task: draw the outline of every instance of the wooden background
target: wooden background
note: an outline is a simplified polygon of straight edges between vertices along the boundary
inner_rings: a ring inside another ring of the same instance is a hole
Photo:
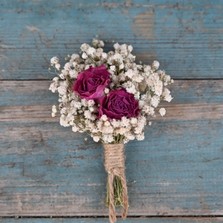
[[[51,118],[51,106],[56,103],[58,97],[47,90],[53,74],[48,73],[49,59],[56,54],[61,58],[70,53],[78,52],[81,43],[88,42],[97,35],[107,42],[107,49],[111,48],[113,41],[132,44],[138,59],[150,64],[154,58],[159,60],[162,68],[176,80],[172,88],[174,100],[168,107],[168,112],[165,118],[157,117],[152,126],[146,129],[146,141],[128,143],[126,147],[126,171],[128,182],[130,205],[129,218],[124,222],[155,223],[212,223],[223,222],[223,45],[223,0],[140,0],[136,1],[66,0],[0,0],[0,182],[0,222],[5,223],[97,223],[107,222],[107,209],[104,204],[106,175],[104,170],[101,145],[94,142],[86,135],[72,133],[71,129],[61,127],[58,122],[58,118]]]

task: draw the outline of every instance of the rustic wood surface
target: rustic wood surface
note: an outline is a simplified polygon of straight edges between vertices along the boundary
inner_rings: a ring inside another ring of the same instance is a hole
[[[189,217],[184,218],[180,217],[176,218],[164,218],[166,217],[160,218],[149,218],[151,219],[139,217],[141,218],[129,218],[125,220],[118,219],[118,222],[123,223],[133,223],[137,222],[142,223],[189,223],[221,223],[223,222],[223,218],[187,218]],[[107,219],[103,218],[90,218],[92,219],[86,218],[66,218],[68,219],[60,218],[48,219],[44,218],[34,219],[36,218],[20,219],[9,219],[5,218],[7,219],[0,219],[0,223],[105,223]]]
[[[48,91],[50,80],[54,75],[48,72],[49,59],[56,54],[62,58],[68,54],[79,51],[80,43],[88,42],[97,35],[106,41],[106,49],[110,49],[113,41],[132,44],[138,59],[150,64],[153,59],[158,59],[164,70],[176,79],[172,87],[174,99],[172,103],[167,105],[167,116],[154,118],[153,126],[146,128],[146,140],[139,142],[131,142],[126,145],[126,171],[128,182],[130,204],[129,219],[125,222],[178,223],[212,223],[223,222],[223,136],[223,0],[199,0],[194,1],[172,0],[105,1],[95,0],[55,1],[39,0],[2,0],[0,4],[0,218],[0,222],[34,223],[73,222],[86,223],[107,222],[107,209],[104,204],[106,175],[104,169],[101,145],[93,142],[87,135],[73,133],[71,129],[59,126],[58,118],[51,118],[51,106],[57,102],[57,96]],[[18,219],[12,217],[31,217]],[[58,217],[52,219],[41,217]]]

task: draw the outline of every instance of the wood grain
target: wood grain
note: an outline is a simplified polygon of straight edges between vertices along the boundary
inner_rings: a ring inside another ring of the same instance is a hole
[[[105,194],[105,183],[106,175],[103,168],[102,149],[101,144],[96,144],[86,135],[74,134],[67,128],[62,128],[56,123],[16,123],[12,121],[1,124],[0,135],[0,199],[0,216],[7,216],[71,216],[90,216],[107,215],[107,210],[104,204]],[[223,180],[221,176],[223,155],[222,150],[222,140],[223,124],[222,120],[201,120],[199,121],[178,121],[154,122],[153,127],[146,130],[146,140],[141,142],[131,142],[126,145],[126,164],[130,203],[130,216],[151,215],[155,216],[160,215],[222,215],[222,188]]]
[[[51,118],[51,106],[57,102],[56,94],[53,94],[48,90],[50,81],[0,81],[0,120],[3,122],[17,121],[18,122],[58,122],[58,118]],[[195,81],[191,80],[177,80],[172,86],[173,95],[174,99],[172,103],[165,105],[167,108],[167,114],[163,119],[160,115],[150,120],[206,120],[223,119],[223,80],[199,80]]]
[[[146,140],[139,142],[134,141],[126,144],[126,171],[128,182],[130,206],[129,219],[125,222],[178,223],[212,223],[223,222],[223,180],[222,176],[223,166],[223,50],[223,1],[199,0],[149,0],[114,1],[86,0],[65,1],[59,0],[50,1],[42,0],[6,0],[0,2],[0,210],[0,222],[4,223],[19,222],[44,223],[63,222],[68,223],[73,222],[90,223],[107,221],[107,209],[104,203],[105,198],[106,176],[103,165],[103,151],[101,145],[93,142],[87,134],[73,134],[70,128],[64,128],[59,125],[58,118],[50,118],[51,106],[57,102],[57,95],[48,91],[50,80],[55,74],[48,72],[49,61],[51,57],[56,55],[63,59],[67,54],[79,51],[80,43],[89,42],[97,35],[106,42],[106,50],[110,50],[114,41],[132,44],[138,59],[150,64],[155,58],[161,62],[161,68],[177,80],[171,88],[174,98],[173,102],[167,106],[167,116],[162,118],[157,115],[152,126],[146,129]],[[17,215],[31,218],[14,219]],[[59,217],[51,219],[47,217]]]
[[[61,58],[74,52],[79,52],[79,47],[82,42],[89,42],[97,35],[108,43],[106,49],[112,48],[112,41],[125,42],[133,45],[138,59],[150,64],[154,59],[158,59],[161,63],[161,67],[174,77],[179,79],[190,78],[223,78],[223,52],[222,48],[223,36],[223,16],[222,12],[223,8],[223,2],[219,0],[214,1],[206,0],[189,1],[163,0],[153,0],[149,1],[143,0],[121,1],[115,0],[111,2],[95,0],[80,0],[65,2],[61,0],[56,0],[52,3],[45,0],[29,1],[10,0],[12,1],[1,1],[0,6],[0,30],[4,30],[0,35],[0,79],[47,79],[52,78],[53,74],[47,73],[50,57],[57,55]]]
[[[139,217],[141,218],[128,218],[125,220],[118,219],[118,222],[123,223],[133,223],[137,222],[142,223],[149,223],[147,222],[154,223],[221,223],[223,220],[223,218],[145,218]],[[106,219],[102,218],[91,218],[93,219],[85,218],[73,218],[69,219],[59,218],[50,219],[42,218],[37,219],[33,218],[25,219],[24,218],[20,219],[9,219],[5,218],[7,219],[0,219],[0,223],[102,223],[106,222]]]
[[[13,216],[17,215],[28,216],[91,216],[106,215],[107,211],[104,205],[105,180],[106,176],[104,172],[101,145],[93,143],[91,139],[86,135],[72,133],[70,129],[59,126],[58,119],[50,118],[50,108],[57,100],[56,96],[48,91],[50,81],[0,81],[0,119],[1,123],[0,134],[0,216]],[[166,118],[157,117],[153,125],[146,130],[146,140],[141,142],[131,142],[126,147],[128,184],[130,200],[130,216],[150,215],[154,216],[161,215],[201,215],[205,216],[221,214],[223,205],[221,196],[223,188],[219,187],[223,183],[221,178],[223,153],[222,154],[223,143],[221,135],[223,131],[222,118],[223,80],[177,80],[172,87],[174,101],[168,107],[168,114]]]
[[[0,106],[14,106],[21,105],[19,106],[34,105],[51,105],[57,103],[57,94],[53,94],[48,90],[50,85],[51,81],[34,80],[22,81],[23,80],[17,81],[10,80],[6,81],[0,81]],[[211,103],[222,104],[223,100],[223,80],[175,80],[174,84],[170,86],[174,99],[170,104],[184,104],[207,103]]]

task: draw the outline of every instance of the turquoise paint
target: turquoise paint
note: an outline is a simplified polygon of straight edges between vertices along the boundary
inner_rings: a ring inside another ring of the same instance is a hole
[[[174,99],[173,104],[222,103],[223,99],[222,80],[210,80],[215,78],[222,79],[223,69],[222,33],[223,21],[223,2],[219,0],[214,1],[206,0],[189,1],[163,0],[113,1],[85,0],[69,1],[56,0],[52,2],[43,0],[36,1],[2,0],[0,6],[0,79],[8,79],[0,82],[0,112],[4,114],[4,106],[15,106],[15,111],[19,106],[34,105],[51,105],[56,103],[57,97],[48,91],[49,81],[55,74],[48,72],[49,59],[56,54],[62,59],[66,54],[79,51],[79,47],[82,42],[89,42],[96,34],[107,42],[106,50],[112,47],[112,40],[132,44],[139,60],[149,63],[154,59],[160,60],[162,69],[164,69],[176,79],[181,79],[172,88]],[[95,143],[86,135],[72,133],[70,128],[64,128],[53,122],[12,121],[8,123],[0,122],[0,216],[14,216],[18,215],[33,216],[107,216],[107,209],[104,204],[106,177],[103,165],[102,145]],[[146,140],[139,142],[131,142],[126,145],[126,171],[128,182],[130,205],[130,216],[156,216],[152,218],[130,218],[125,222],[177,223],[214,222],[223,222],[216,215],[222,216],[222,169],[223,149],[222,131],[223,121],[214,119],[186,121],[177,120],[171,121],[164,120],[155,122],[146,131]],[[0,220],[4,223],[13,222],[49,223],[54,222],[78,222],[82,223],[105,222],[108,218],[58,218],[54,219],[40,218],[18,219],[5,218]],[[184,216],[183,218],[157,218],[161,215]],[[31,91],[25,86],[30,83],[40,86]],[[211,216],[211,218],[186,218],[187,215],[194,216]],[[142,24],[147,32],[133,24],[137,21]],[[15,85],[10,85],[11,80],[15,80]]]
[[[130,205],[130,213],[136,215],[140,214],[154,215],[162,211],[165,206],[165,214],[202,214],[206,212],[201,202],[205,202],[211,211],[218,213],[219,207],[223,205],[221,197],[215,195],[222,194],[222,180],[221,176],[222,168],[222,127],[222,120],[208,121],[164,121],[154,122],[153,126],[146,130],[146,140],[139,142],[131,142],[126,145],[126,171],[128,182]],[[102,146],[93,142],[89,137],[86,143],[84,139],[85,135],[73,134],[69,128],[61,129],[57,123],[25,123],[6,123],[1,125],[0,135],[1,139],[0,150],[0,178],[6,182],[5,186],[0,189],[9,196],[19,193],[35,194],[36,190],[44,198],[44,193],[47,197],[53,194],[67,194],[77,197],[73,205],[78,208],[82,199],[87,199],[80,212],[86,215],[98,215],[107,213],[104,204],[106,176],[103,165]],[[44,200],[44,205],[53,202],[55,206],[62,206],[63,214],[68,214],[66,208],[70,201],[62,197],[53,198]],[[19,136],[25,127],[26,135],[19,139],[8,138],[3,133],[16,131]],[[30,204],[35,208],[36,202],[29,200],[23,200],[24,204]],[[38,133],[43,136],[42,140],[38,138]],[[10,199],[3,202],[10,203]],[[36,204],[42,206],[42,202]],[[143,204],[143,210],[139,209]],[[177,206],[179,210],[174,210]]]
[[[44,0],[32,2],[12,0],[12,1],[2,1],[0,12],[0,29],[5,31],[0,33],[0,45],[1,55],[0,65],[1,69],[0,78],[5,79],[48,79],[54,76],[46,71],[49,65],[48,61],[52,56],[57,55],[62,59],[68,54],[79,51],[79,47],[82,42],[88,42],[96,35],[109,42],[107,48],[108,50],[112,46],[111,41],[127,42],[135,47],[135,54],[146,63],[151,63],[154,58],[160,60],[162,67],[175,78],[183,79],[186,78],[221,78],[222,74],[223,66],[221,62],[223,58],[221,29],[223,25],[223,18],[222,13],[223,5],[222,1],[183,1],[132,1],[132,3],[126,4],[115,1],[106,4],[98,0],[89,2],[80,0],[67,3],[60,0],[56,0],[52,3]],[[141,18],[141,22],[146,27],[148,23],[152,24],[151,29],[152,37],[148,38],[137,30],[134,25],[136,17],[144,13],[151,13],[152,19],[151,21]]]
[[[51,82],[49,81],[19,81],[15,82],[7,81],[2,81],[0,84],[0,106],[14,106],[37,105],[52,105],[57,103],[58,98],[57,94],[52,94],[48,89]],[[174,84],[170,86],[172,94],[174,99],[170,104],[185,104],[208,103],[223,103],[223,80],[209,80],[205,81],[201,80],[187,80],[189,81],[177,80]]]
[[[221,69],[218,64],[221,64],[222,56],[222,44],[223,38],[221,34],[221,28],[223,25],[223,19],[222,12],[223,6],[221,1],[192,1],[188,2],[183,1],[175,3],[175,7],[159,8],[155,9],[155,13],[156,17],[155,21],[159,22],[156,27],[156,36],[162,44],[157,46],[157,56],[163,64],[164,68],[178,77],[191,78],[205,77],[200,73],[210,73],[206,77],[211,77],[213,73],[219,77],[221,77]],[[208,4],[208,8],[204,6]]]

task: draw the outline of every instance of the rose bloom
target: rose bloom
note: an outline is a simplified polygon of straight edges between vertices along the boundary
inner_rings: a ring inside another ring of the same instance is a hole
[[[129,93],[124,89],[118,89],[116,90],[110,91],[109,95],[108,95],[104,97],[100,100],[99,115],[100,116],[104,115],[105,114],[108,118],[115,119],[120,119],[123,117],[131,118],[132,117],[137,117],[139,114],[139,104],[137,100],[135,99],[133,94]]]
[[[105,87],[110,83],[110,74],[105,66],[106,65],[102,65],[98,67],[91,67],[88,69],[78,74],[78,76],[73,85],[73,91],[78,93],[80,97],[88,100],[93,99],[97,99],[103,96]]]

